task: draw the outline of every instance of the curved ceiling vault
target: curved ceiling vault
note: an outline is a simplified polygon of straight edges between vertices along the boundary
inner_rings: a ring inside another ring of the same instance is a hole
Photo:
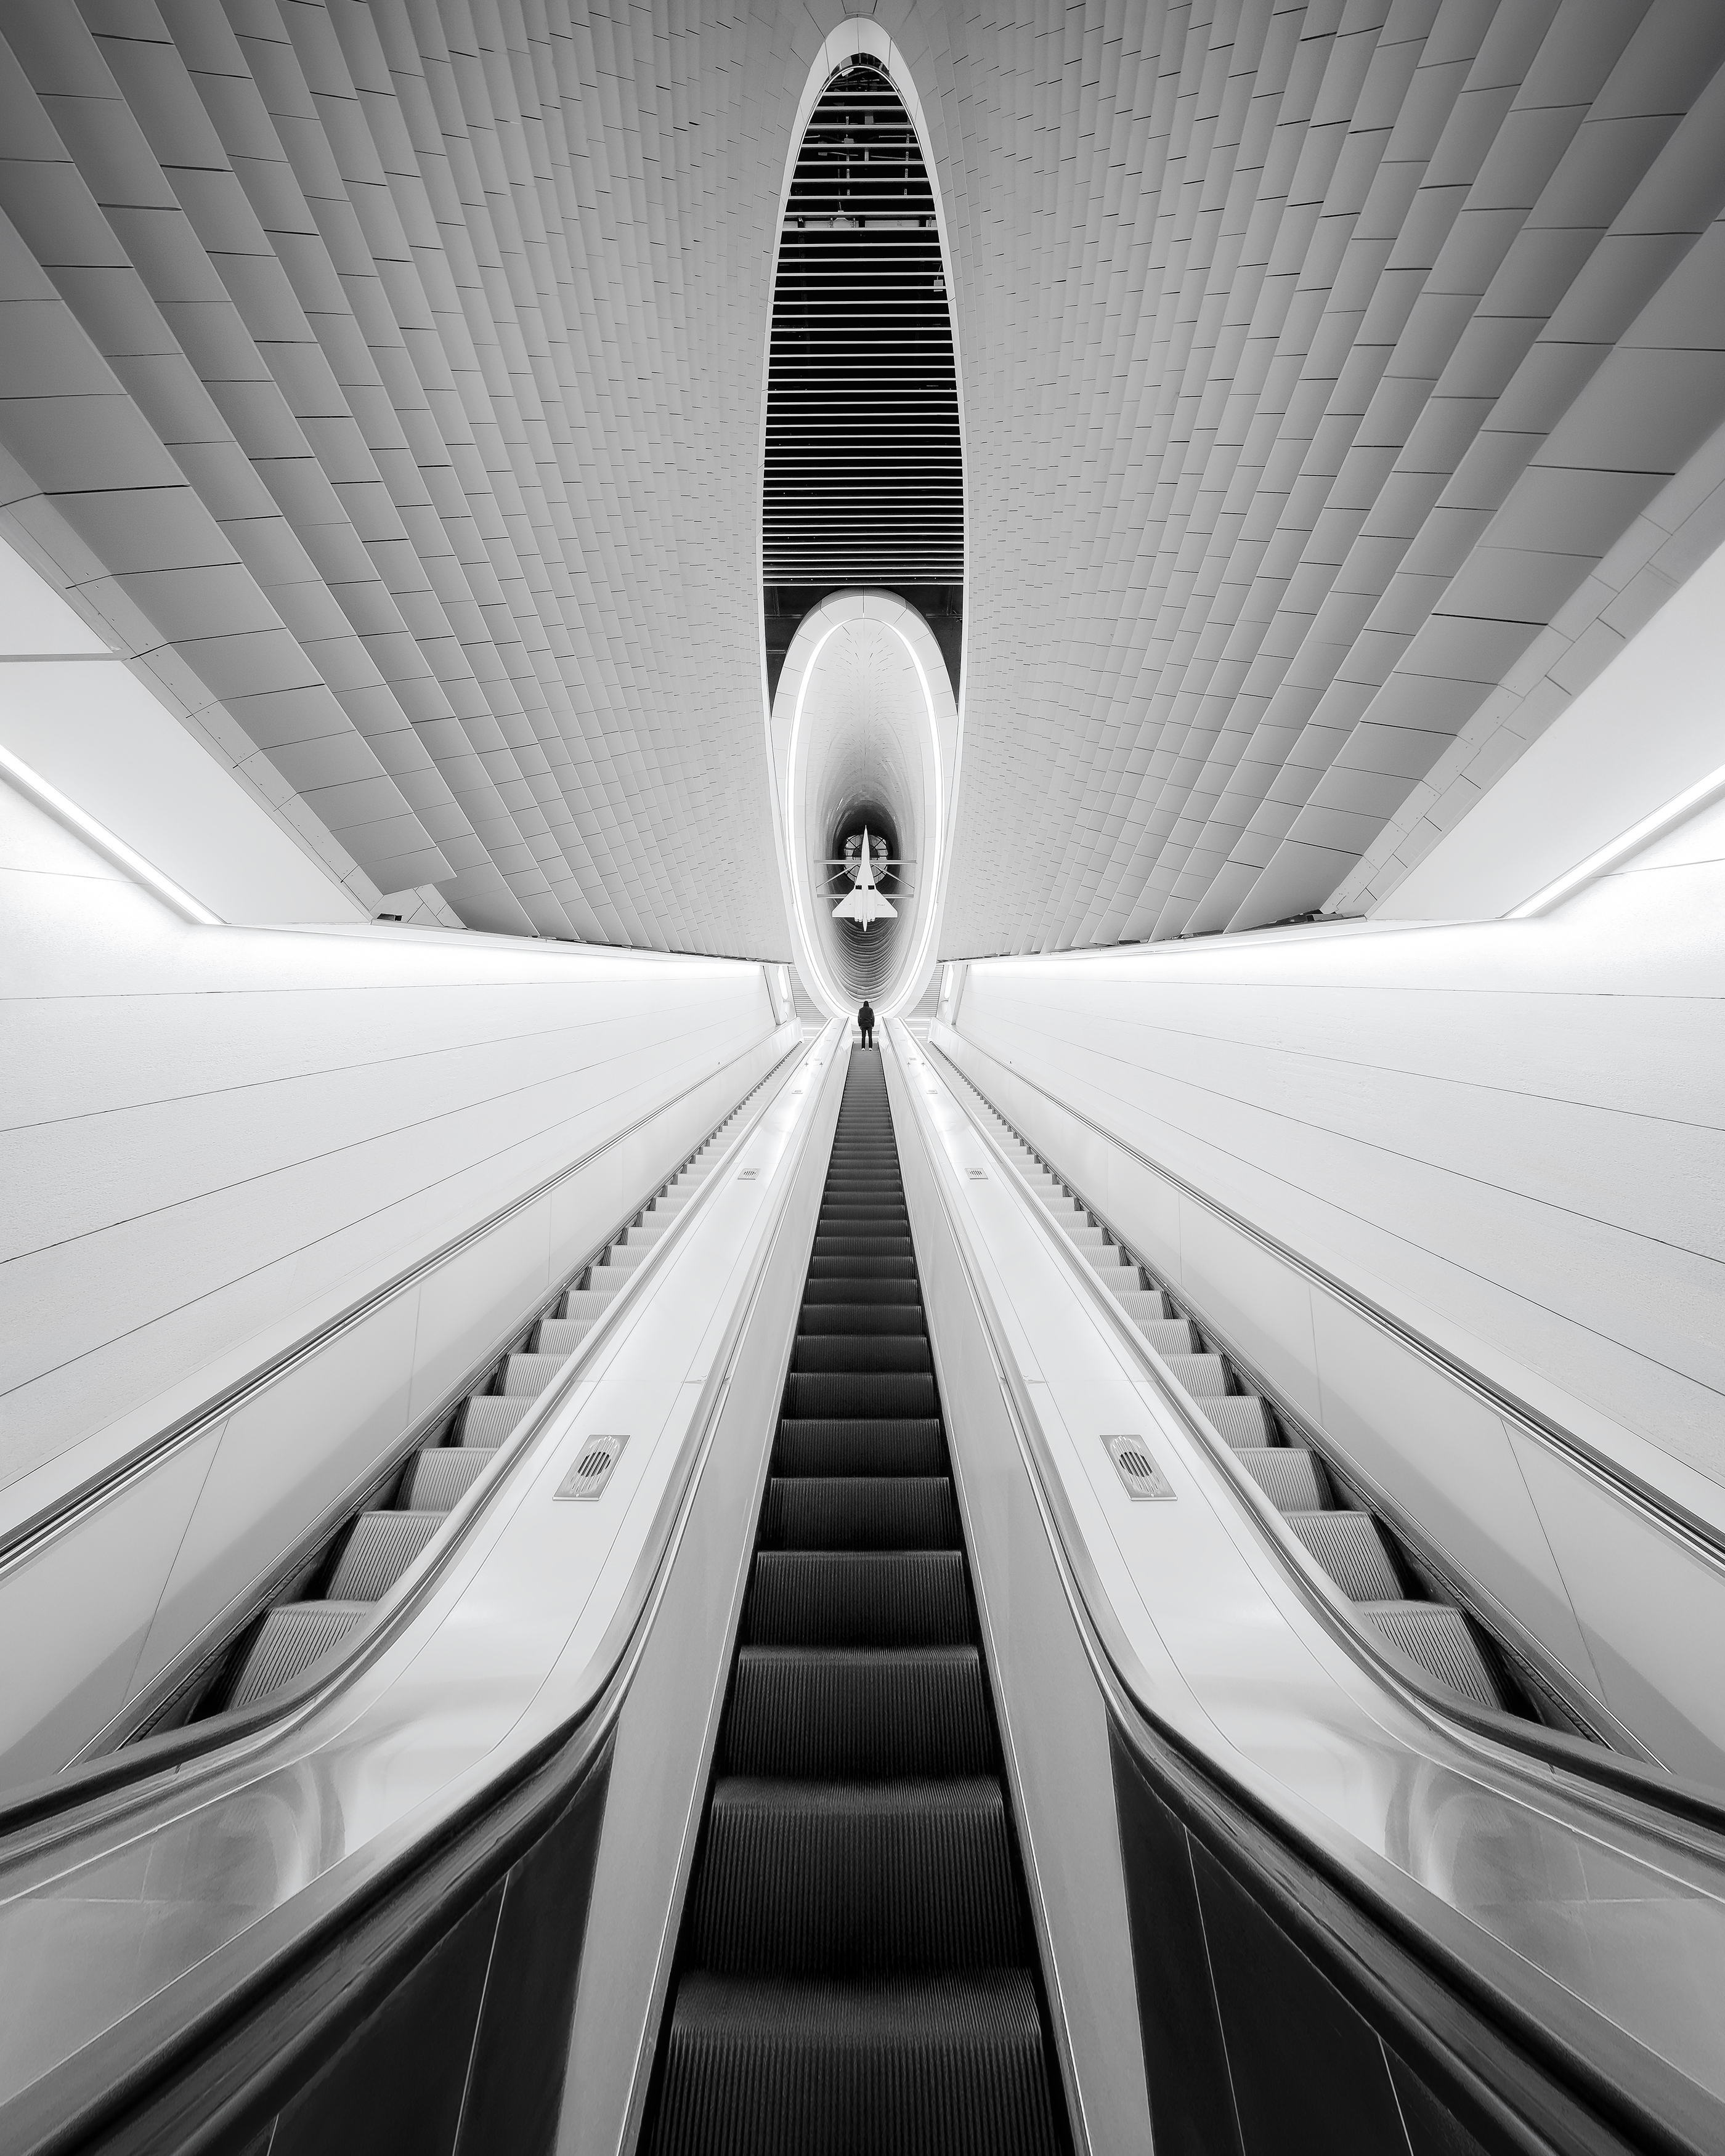
[[[1,296],[7,537],[318,866],[370,910],[424,886],[470,927],[781,960],[792,953],[762,745],[760,514],[773,520],[765,643],[769,694],[799,622],[834,588],[885,586],[926,617],[956,691],[961,632],[968,742],[943,954],[1064,950],[1378,906],[1725,537],[1725,8],[1682,0],[1383,8],[1248,0],[1228,8],[893,4],[893,43],[867,24],[826,33],[804,0],[696,0],[675,11],[334,4],[98,8],[12,0],[0,39],[15,156],[0,159],[0,213],[19,266]],[[861,567],[798,557],[784,496],[844,469],[856,530],[932,471],[865,418],[832,355],[866,327],[911,362],[934,284],[897,315],[851,311],[818,265],[886,245],[862,196],[891,182],[889,162],[825,154],[850,223],[781,231],[812,117],[842,61],[880,59],[914,132],[929,196],[893,245],[927,248],[928,199],[961,342],[944,428],[963,419],[963,562]],[[782,316],[776,356],[815,370],[803,417],[828,429],[814,458],[774,405],[770,501],[762,486],[764,350],[793,262],[806,270],[807,321]]]
[[[932,176],[922,153],[914,90],[887,38],[870,23],[850,23],[827,39],[802,102],[781,218],[764,402],[762,603],[773,759],[788,897],[800,970],[817,1002],[847,1009],[867,997],[887,1016],[919,993],[932,965],[957,771],[964,552],[963,432],[945,248]],[[887,859],[878,886],[893,911],[865,924],[834,915],[857,881],[852,868],[865,830]]]

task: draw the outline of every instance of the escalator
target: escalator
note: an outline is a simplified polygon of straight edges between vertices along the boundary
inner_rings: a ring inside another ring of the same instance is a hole
[[[497,1458],[503,1445],[711,1173],[727,1133],[754,1096],[740,1102],[597,1255],[583,1264],[486,1378],[413,1453],[377,1502],[362,1510],[312,1565],[297,1594],[274,1604],[241,1641],[195,1704],[198,1717],[252,1704],[282,1689],[363,1625],[372,1610],[445,1527],[454,1507]]]
[[[1224,2156],[1619,2156],[1725,2148],[1725,2076],[1712,2004],[1725,1963],[1725,1809],[1717,1797],[1499,1714],[1490,1741],[1382,1689],[1298,1602],[1259,1593],[1269,1561],[1188,1482],[1173,1503],[1133,1505],[1077,1312],[1114,1312],[1035,1214],[1051,1210],[1186,1389],[1286,1514],[1341,1515],[1347,1493],[1228,1356],[1053,1178],[996,1147],[924,1075],[902,1031],[844,1069],[836,1034],[747,1154],[711,1143],[593,1272],[567,1281],[372,1517],[406,1514],[538,1389],[604,1291],[680,1214],[676,1245],[634,1291],[635,1342],[522,1471],[389,1657],[320,1678],[280,1720],[184,1732],[185,1749],[115,1760],[0,1817],[0,2147],[28,2156],[775,2156],[1185,2148]],[[594,1433],[635,1430],[594,1502],[565,1502]],[[641,1471],[671,1397],[657,1484]]]
[[[770,1471],[662,2048],[648,2148],[662,2156],[721,2151],[1044,2152],[1067,2145],[1023,1876],[1001,1776],[1000,1747],[945,1441],[880,1058],[861,1053],[849,1069]]]
[[[1232,1360],[1169,1281],[1158,1277],[1051,1161],[1044,1158],[963,1071],[948,1070],[971,1097],[1029,1188],[1096,1273],[1188,1400],[1215,1431],[1320,1569],[1404,1663],[1476,1707],[1532,1721],[1597,1743],[1606,1741],[1545,1670],[1536,1669],[1457,1599],[1455,1584],[1440,1574],[1354,1491],[1339,1460],[1317,1446],[1300,1417]]]

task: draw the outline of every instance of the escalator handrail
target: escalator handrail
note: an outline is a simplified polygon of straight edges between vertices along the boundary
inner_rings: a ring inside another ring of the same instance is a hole
[[[0,1576],[33,1558],[44,1548],[172,1455],[191,1445],[218,1422],[265,1391],[382,1306],[711,1082],[711,1075],[696,1080],[375,1286],[368,1289],[294,1341],[146,1437],[29,1516],[0,1532]],[[769,1068],[762,1082],[803,1050],[799,1042]]]
[[[1170,1761],[1178,1761],[1184,1784],[1224,1844],[1240,1849],[1243,1821],[1257,1843],[1260,1872],[1266,1851],[1284,1877],[1314,1881],[1392,1943],[1412,1967],[1463,2003],[1502,2042],[1580,2092],[1586,2108],[1620,2118],[1632,2148],[1656,2148],[1673,2156],[1707,2156],[1721,2144],[1725,2108],[1674,2066],[1660,2081],[1659,2094],[1682,2093],[1694,2121],[1673,2121],[1651,2093],[1636,2091],[1651,2054],[1642,2043],[1507,1948],[1500,1949],[1507,1963],[1519,1963],[1546,1992],[1549,2012],[1543,2018],[1483,1975],[1468,1956],[1445,1941],[1397,1890],[1413,1882],[1392,1866],[1374,1878],[1276,1810],[1150,1706],[1137,1657],[1091,1562],[1029,1392],[1005,1342],[1006,1333],[919,1118],[918,1136],[933,1168],[932,1177],[1070,1613],[1112,1725],[1143,1768],[1166,1783]],[[1381,1994],[1394,1995],[1393,1975],[1373,1961],[1368,1973]],[[1496,1946],[1456,1912],[1471,1939]],[[1404,2001],[1409,2026],[1424,2025],[1417,2010]],[[916,1046],[906,1036],[899,1051],[905,1069]],[[1718,1800],[1708,1795],[1709,1825],[1719,1816]],[[1574,2025],[1566,2031],[1553,2025],[1566,2016]]]
[[[313,1714],[338,1686],[350,1683],[383,1653],[414,1616],[508,1476],[531,1451],[540,1434],[621,1321],[618,1312],[634,1308],[647,1282],[663,1270],[666,1252],[677,1246],[723,1179],[716,1171],[754,1131],[759,1116],[744,1123],[714,1162],[714,1171],[655,1245],[499,1449],[498,1457],[453,1507],[445,1525],[367,1619],[305,1674],[253,1704],[149,1736],[0,1795],[0,1840],[33,1826],[49,1825],[61,1836],[79,1830],[87,1807],[130,1789],[136,1803],[147,1802],[161,1774],[218,1749],[235,1758],[248,1743],[262,1744]],[[781,1057],[744,1099],[794,1072],[787,1066],[809,1060],[819,1045],[819,1036]]]
[[[601,1762],[645,1650],[717,1432],[737,1354],[747,1333],[820,1117],[816,1097],[808,1106],[772,1221],[712,1357],[685,1439],[619,1604],[590,1661],[597,1686],[587,1702],[462,1799],[429,1830],[403,1826],[362,1845],[0,2107],[0,2141],[23,2156],[58,2156],[201,2067],[218,2076],[222,2039],[267,2017],[261,2050],[273,2060],[291,2052],[299,2035],[280,2005],[285,1989],[325,1963],[336,1974],[357,1958],[347,1949],[376,1913],[415,1934],[445,1930],[501,1872],[553,1809],[565,1803]],[[388,1982],[401,1956],[366,1969],[361,1984]],[[349,2029],[357,2017],[350,1987],[333,2009]],[[811,1055],[833,1034],[830,1026],[805,1046]],[[824,1084],[845,1065],[834,1055]],[[410,1897],[403,1911],[390,1897]]]
[[[1725,1530],[1519,1396],[1357,1287],[1019,1070],[1004,1065],[1014,1081],[1028,1087],[1171,1188],[1338,1300],[1494,1412],[1507,1418],[1534,1440],[1556,1452],[1650,1523],[1682,1544],[1691,1554],[1725,1572]],[[929,1050],[959,1068],[931,1039]],[[991,1050],[977,1050],[998,1064]]]

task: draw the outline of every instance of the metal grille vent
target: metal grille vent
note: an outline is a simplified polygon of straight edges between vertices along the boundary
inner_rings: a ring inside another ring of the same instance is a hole
[[[839,67],[815,108],[803,140],[784,215],[773,305],[763,496],[763,573],[766,584],[824,588],[857,584],[959,585],[963,576],[963,475],[952,327],[933,194],[913,123],[891,80],[874,59],[860,55]]]
[[[628,1440],[626,1434],[589,1435],[574,1466],[568,1471],[555,1494],[559,1500],[591,1501],[603,1491]]]
[[[1138,1500],[1173,1500],[1175,1493],[1152,1457],[1141,1435],[1136,1434],[1105,1435],[1103,1441],[1130,1496]]]

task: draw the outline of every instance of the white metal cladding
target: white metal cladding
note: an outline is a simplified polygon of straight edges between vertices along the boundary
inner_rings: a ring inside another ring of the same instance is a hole
[[[968,748],[943,951],[961,956],[1240,926],[1380,897],[1721,536],[1725,10],[1667,0],[1165,8],[965,13],[948,0],[894,0],[880,22],[911,81],[945,224],[967,445]],[[652,6],[172,0],[119,13],[16,0],[0,26],[7,531],[347,877],[357,862],[380,895],[435,885],[470,924],[786,958],[761,731],[759,382],[777,224],[800,95],[824,34],[795,0]]]

